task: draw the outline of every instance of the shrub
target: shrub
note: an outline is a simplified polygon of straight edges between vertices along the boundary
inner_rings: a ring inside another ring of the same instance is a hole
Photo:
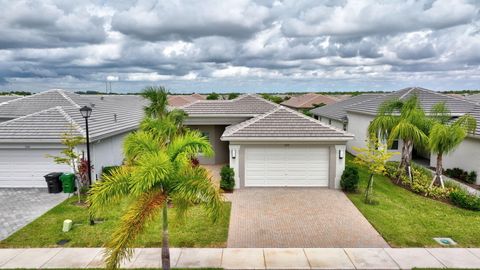
[[[220,186],[223,190],[227,190],[229,191],[233,190],[233,189],[235,185],[234,172],[234,170],[227,165],[226,165],[222,167],[220,174],[221,177]]]
[[[114,169],[121,167],[119,166],[106,166],[102,168],[102,175],[110,175],[113,170],[116,170]]]
[[[340,185],[342,189],[346,192],[353,192],[357,191],[358,187],[359,179],[358,169],[355,167],[346,167],[341,177]]]
[[[220,95],[214,92],[210,94],[205,98],[208,100],[218,100],[220,97]]]
[[[468,175],[466,183],[467,182],[469,183],[472,184],[476,183],[477,177],[477,173],[475,171],[471,171]]]
[[[458,189],[450,193],[450,199],[452,203],[462,208],[468,209],[469,210],[480,211],[480,197],[470,194],[464,190],[462,189]]]

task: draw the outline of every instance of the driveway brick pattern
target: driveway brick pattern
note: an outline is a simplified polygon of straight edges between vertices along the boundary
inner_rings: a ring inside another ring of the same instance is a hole
[[[231,196],[232,206],[227,247],[232,248],[376,248],[389,247],[387,243],[351,202],[344,193],[336,190],[321,188],[246,188],[235,191]]]
[[[67,195],[62,193],[56,194],[51,194],[47,193],[46,189],[26,188],[19,189],[11,188],[0,188],[0,240],[4,239],[40,216],[67,198]]]

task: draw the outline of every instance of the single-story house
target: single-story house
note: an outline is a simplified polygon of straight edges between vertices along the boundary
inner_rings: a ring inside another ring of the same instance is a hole
[[[407,99],[413,95],[417,95],[423,109],[428,113],[434,105],[440,102],[444,102],[451,112],[453,117],[457,117],[466,114],[470,114],[476,117],[478,125],[480,126],[480,110],[477,105],[473,102],[463,98],[443,94],[427,89],[416,87],[411,87],[390,93],[370,96],[360,95],[351,99],[358,99],[351,102],[341,102],[320,108],[311,111],[317,119],[323,118],[335,120],[343,120],[342,123],[346,125],[346,130],[350,133],[356,136],[347,143],[347,149],[350,153],[355,154],[353,147],[366,147],[367,133],[367,129],[370,123],[375,117],[380,106],[384,102],[396,98],[403,100]],[[480,153],[480,133],[477,129],[477,133],[471,135],[461,144],[457,150],[444,157],[444,167],[449,168],[458,167],[469,171],[473,170],[480,174],[480,164],[475,157]],[[433,167],[436,166],[436,156],[422,149],[414,148],[413,153],[414,159],[420,159]],[[399,140],[394,142],[389,151],[399,152],[404,144]],[[400,155],[396,155],[391,160],[400,160]],[[476,181],[480,184],[480,176]]]
[[[308,93],[303,95],[297,96],[293,96],[289,99],[281,103],[281,105],[294,109],[298,110],[311,109],[316,107],[335,103],[339,101],[339,100],[333,97],[314,93]]]
[[[205,96],[200,95],[195,93],[196,94],[186,95],[169,95],[168,98],[168,102],[169,106],[175,107],[179,107],[184,106],[188,104],[192,103],[198,100],[204,100],[206,99]]]
[[[71,132],[76,135],[86,137],[85,121],[78,110],[85,105],[92,107],[93,111],[89,121],[90,147],[93,170],[92,175],[93,180],[99,177],[103,167],[122,164],[123,159],[122,146],[125,135],[137,128],[143,116],[143,108],[146,104],[145,100],[139,96],[125,95],[81,95],[58,89],[51,90],[5,102],[0,105],[0,179],[0,187],[47,187],[43,176],[51,172],[70,172],[69,166],[55,164],[48,155],[58,155],[64,147],[61,143],[62,133]],[[85,151],[86,145],[80,145],[77,151]]]
[[[236,188],[251,187],[313,186],[322,187],[339,188],[340,177],[344,169],[346,142],[352,139],[353,135],[290,109],[273,103],[255,95],[244,95],[232,100],[198,101],[182,107],[189,115],[185,123],[188,126],[199,130],[208,137],[215,151],[215,156],[210,158],[200,157],[200,164],[228,164],[234,169],[235,175]]]

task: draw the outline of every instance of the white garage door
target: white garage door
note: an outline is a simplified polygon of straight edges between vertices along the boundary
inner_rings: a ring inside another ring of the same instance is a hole
[[[278,146],[248,146],[245,150],[245,186],[317,186],[324,187],[328,186],[329,152],[328,147],[297,146],[291,145],[287,146],[282,145]]]
[[[70,170],[68,166],[55,164],[52,158],[45,157],[47,154],[54,155],[58,155],[60,151],[52,149],[0,149],[0,187],[47,187],[47,186],[43,176],[51,172],[69,172]]]

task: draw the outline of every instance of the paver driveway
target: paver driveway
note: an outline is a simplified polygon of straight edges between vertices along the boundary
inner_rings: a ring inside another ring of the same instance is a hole
[[[40,216],[44,213],[58,204],[67,198],[67,195],[62,193],[56,194],[48,194],[45,189],[12,189],[0,188],[0,240],[2,240]]]
[[[344,248],[365,247],[389,247],[386,242],[342,192],[324,188],[245,188],[240,190],[236,190],[231,197],[232,207],[227,247],[246,248],[257,248],[332,247]]]

